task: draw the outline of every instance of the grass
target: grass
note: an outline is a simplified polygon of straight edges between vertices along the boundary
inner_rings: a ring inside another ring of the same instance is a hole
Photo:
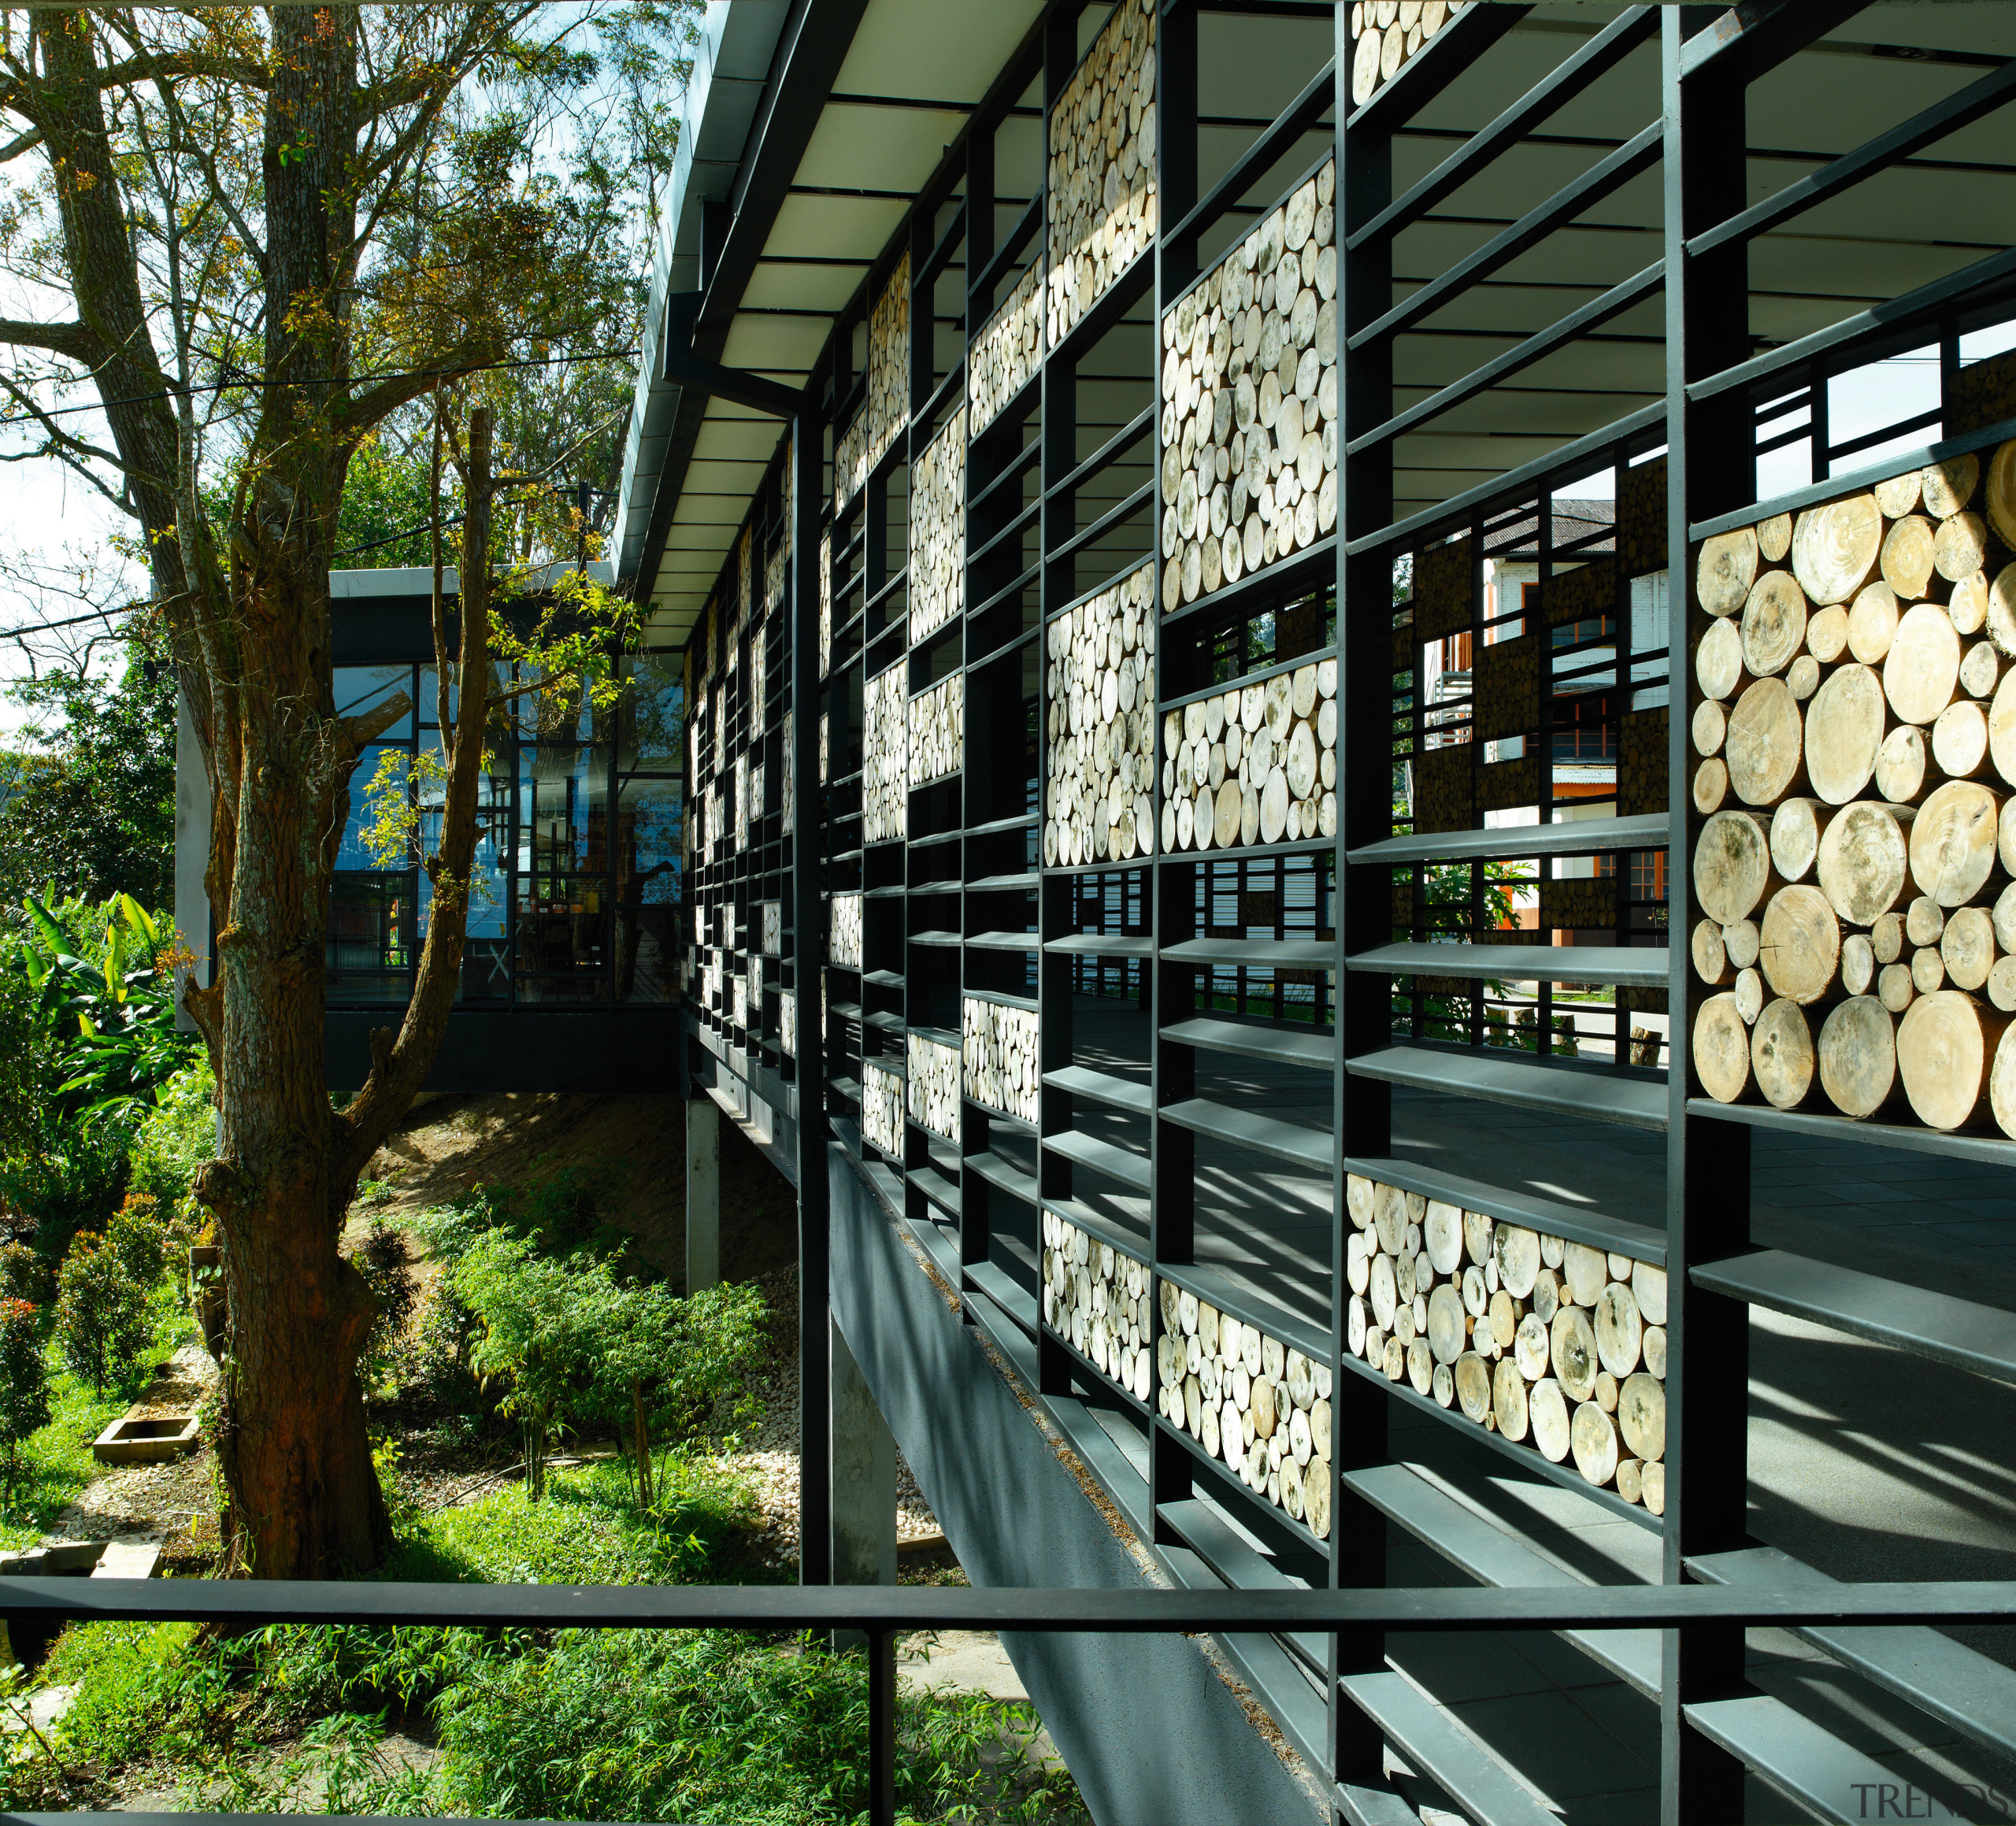
[[[50,1420],[24,1442],[17,1470],[0,1504],[0,1548],[32,1545],[102,1471],[91,1451],[91,1443],[106,1427],[120,1417],[164,1361],[197,1334],[172,1284],[165,1280],[150,1299],[150,1341],[126,1377],[101,1395],[65,1366],[52,1337],[44,1346],[50,1372]]]

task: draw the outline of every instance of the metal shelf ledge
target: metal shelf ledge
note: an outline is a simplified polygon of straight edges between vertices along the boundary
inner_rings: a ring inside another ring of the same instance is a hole
[[[1694,1285],[1922,1357],[2004,1383],[2016,1384],[2016,1316],[1951,1294],[1925,1290],[1832,1263],[1770,1249],[1693,1267],[1688,1277]]]
[[[1663,1134],[1667,1128],[1668,1087],[1661,1081],[1484,1054],[1403,1044],[1347,1060],[1346,1070],[1351,1075],[1559,1115],[1580,1116]]]
[[[1323,1071],[1334,1069],[1336,1055],[1335,1035],[1280,1025],[1264,1025],[1200,1017],[1173,1024],[1160,1030],[1164,1042]]]
[[[1690,1098],[1686,1108],[1690,1117],[1740,1122],[1755,1127],[1777,1128],[1819,1139],[1836,1140],[1933,1154],[1948,1159],[1969,1159],[2007,1168],[2016,1168],[2016,1142],[1996,1133],[1944,1132],[1931,1129],[1910,1120],[1856,1120],[1845,1116],[1780,1110],[1767,1104],[1724,1104],[1704,1098]]]
[[[990,1299],[1012,1320],[1033,1337],[1036,1335],[1039,1309],[1037,1298],[1018,1284],[998,1265],[990,1261],[965,1265],[963,1272],[965,1281]]]
[[[1042,949],[1054,954],[1104,956],[1128,957],[1147,957],[1153,953],[1154,942],[1151,938],[1079,933],[1044,943]]]
[[[958,1188],[951,1180],[931,1166],[917,1166],[908,1169],[906,1176],[912,1185],[957,1222],[961,1217],[961,1201]]]
[[[1188,940],[1163,946],[1159,955],[1162,963],[1209,965],[1217,964],[1254,968],[1334,968],[1337,950],[1331,940],[1200,939]]]
[[[1196,1497],[1159,1505],[1157,1517],[1169,1526],[1226,1586],[1236,1589],[1307,1589],[1301,1582],[1292,1579],[1247,1543],[1214,1511]],[[1319,1669],[1326,1664],[1328,1639],[1314,1632],[1290,1632],[1285,1639]]]
[[[1884,1785],[1896,1788],[1896,1774],[1777,1700],[1763,1695],[1748,1695],[1686,1706],[1688,1720],[1711,1740],[1751,1768],[1770,1786],[1818,1820],[1842,1826],[1860,1826],[1856,1793],[1874,1794]]]
[[[1314,1172],[1329,1175],[1336,1163],[1335,1139],[1327,1132],[1202,1098],[1191,1098],[1163,1106],[1158,1113],[1162,1120],[1232,1146],[1260,1152]]]
[[[1041,1083],[1048,1087],[1132,1113],[1147,1116],[1152,1110],[1152,1094],[1150,1086],[1092,1069],[1073,1066],[1043,1073]]]
[[[932,930],[909,935],[909,943],[934,947],[956,949],[962,942],[958,932],[945,930]]]
[[[1668,847],[1670,842],[1670,820],[1664,813],[1392,837],[1346,853],[1347,866],[1402,865],[1416,861],[1518,859],[1530,857],[1600,854],[1618,850]]]
[[[1043,1137],[1043,1147],[1060,1157],[1143,1194],[1149,1192],[1151,1183],[1151,1165],[1147,1156],[1117,1146],[1096,1137],[1073,1132]]]
[[[1512,1771],[1420,1688],[1395,1671],[1347,1675],[1339,1683],[1340,1695],[1358,1706],[1407,1764],[1431,1777],[1470,1817],[1501,1826],[1559,1826],[1557,1817]]]
[[[1002,931],[991,931],[974,935],[965,941],[969,948],[1033,953],[1042,949],[1039,935],[1033,932],[1020,933]]]
[[[1032,1206],[1037,1203],[1038,1191],[1036,1178],[990,1151],[963,1156],[963,1167],[993,1187]]]
[[[1392,974],[1420,974],[1525,981],[1589,981],[1642,987],[1665,987],[1669,981],[1669,951],[1665,948],[1616,946],[1402,943],[1350,955],[1345,960],[1347,969]]]

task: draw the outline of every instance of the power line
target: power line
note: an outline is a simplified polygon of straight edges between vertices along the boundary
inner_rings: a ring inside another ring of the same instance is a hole
[[[261,380],[248,375],[183,387],[169,387],[158,392],[108,402],[61,407],[0,418],[0,428],[41,422],[49,418],[90,412],[107,412],[117,407],[239,387],[269,387],[321,385],[350,386],[358,383],[407,379],[448,378],[471,373],[563,365],[569,363],[636,358],[640,351],[634,348],[483,364],[475,367],[386,372],[341,377],[309,377],[295,380]]]

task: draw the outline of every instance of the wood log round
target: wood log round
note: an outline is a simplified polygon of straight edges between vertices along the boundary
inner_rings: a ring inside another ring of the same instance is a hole
[[[1807,1102],[1815,1079],[1815,1053],[1810,1031],[1803,1008],[1788,998],[1781,998],[1769,1002],[1760,1013],[1751,1031],[1751,1064],[1755,1080],[1766,1100],[1781,1109],[1795,1109]]]
[[[1916,822],[1907,813],[1901,820],[1898,809],[1875,802],[1861,801],[1844,807],[1830,819],[1817,847],[1816,873],[1818,887],[1840,918],[1855,926],[1871,927],[1896,905],[1904,889],[1909,862],[1906,825]]]
[[[1866,934],[1855,932],[1844,936],[1842,944],[1841,983],[1844,992],[1853,997],[1866,994],[1874,980],[1877,965],[1873,946]]]
[[[1962,688],[1975,699],[1990,699],[1994,695],[2003,669],[2002,657],[1991,640],[1977,640],[1966,646],[1960,665],[1959,680]]]
[[[1476,1351],[1466,1351],[1458,1357],[1452,1369],[1457,1399],[1466,1418],[1480,1425],[1491,1410],[1492,1377],[1490,1367]]]
[[[1566,1244],[1564,1252],[1563,1280],[1574,1304],[1584,1308],[1593,1307],[1610,1276],[1610,1259],[1605,1251],[1571,1242]]]
[[[1884,538],[1879,561],[1882,577],[1899,598],[1912,601],[1925,596],[1934,569],[1934,522],[1922,514],[1908,513],[1894,520]]]
[[[1667,1334],[1663,1326],[1649,1326],[1646,1332],[1644,1342],[1646,1372],[1662,1381],[1666,1379],[1667,1367]]]
[[[1903,953],[1904,941],[1904,917],[1893,910],[1871,922],[1870,938],[1877,964],[1880,966],[1896,962]]]
[[[1714,701],[1704,699],[1697,706],[1691,720],[1691,738],[1697,754],[1707,757],[1719,753],[1726,731],[1726,713],[1725,706]]]
[[[1909,962],[1899,961],[1884,966],[1879,972],[1877,987],[1877,997],[1885,1010],[1893,1015],[1901,1014],[1910,1006],[1917,994]]]
[[[1551,1376],[1536,1381],[1528,1395],[1529,1426],[1536,1446],[1547,1460],[1558,1464],[1567,1459],[1572,1445],[1572,1424],[1569,1408],[1558,1383]]]
[[[1958,909],[1947,921],[1940,943],[1940,954],[1945,967],[1946,980],[1951,987],[1972,992],[1984,989],[1997,956],[1992,914],[1988,908],[1970,906]]]
[[[1586,1399],[1576,1409],[1572,1424],[1572,1448],[1577,1467],[1589,1483],[1599,1487],[1608,1484],[1614,1476],[1618,1457],[1618,1441],[1616,1426],[1610,1414],[1592,1399]]]
[[[1725,926],[1747,917],[1777,884],[1770,862],[1767,825],[1758,815],[1747,811],[1727,809],[1716,813],[1706,820],[1697,842],[1693,863],[1694,891],[1705,914]]]
[[[1989,582],[1984,573],[1977,572],[1955,583],[1947,598],[1947,611],[1958,633],[1965,637],[1979,633],[1985,628],[1990,602]]]
[[[1944,959],[1936,947],[1926,946],[1914,953],[1910,962],[1911,979],[1914,991],[1920,996],[1932,994],[1944,987],[1945,969]]]
[[[1425,1205],[1423,1221],[1424,1243],[1432,1267],[1437,1276],[1447,1276],[1455,1274],[1462,1265],[1463,1245],[1463,1212],[1459,1206],[1431,1199]]]
[[[1481,1268],[1490,1261],[1495,1224],[1487,1213],[1466,1209],[1463,1214],[1463,1228],[1465,1249],[1470,1261]]]
[[[1941,520],[1934,535],[1934,565],[1940,576],[1953,583],[1981,570],[1988,554],[1987,526],[1982,517],[1972,512],[1957,512]]]
[[[1435,1363],[1426,1341],[1418,1335],[1406,1346],[1406,1359],[1408,1378],[1418,1394],[1426,1397],[1431,1393]]]
[[[1438,1361],[1453,1364],[1467,1344],[1467,1317],[1460,1291],[1455,1283],[1444,1280],[1431,1290],[1427,1298],[1427,1337],[1432,1352]]]
[[[1697,562],[1696,599],[1708,614],[1718,617],[1729,616],[1742,609],[1758,572],[1758,543],[1755,528],[1745,527],[1713,536],[1703,542]]]
[[[1958,698],[1940,713],[1933,727],[1930,747],[1934,764],[1948,777],[1956,779],[1973,778],[1987,771],[1988,759],[1988,731],[1987,718],[1981,706],[1970,698]]]
[[[1704,919],[1696,923],[1691,936],[1690,953],[1692,965],[1699,980],[1711,987],[1721,987],[1733,980],[1736,972],[1728,959],[1720,928],[1713,920]]]
[[[1737,1013],[1747,1027],[1753,1026],[1761,1013],[1767,998],[1766,986],[1761,972],[1755,968],[1746,968],[1739,972],[1732,991],[1736,1001]]]
[[[1985,991],[1992,1006],[2005,1013],[2016,1012],[2016,957],[2006,954],[1999,957],[1991,969]]]
[[[2002,568],[1988,586],[1983,623],[1987,634],[2000,654],[2007,657],[2016,657],[2016,563]]]
[[[1892,642],[1901,613],[1896,595],[1888,585],[1880,582],[1870,584],[1858,594],[1847,616],[1847,650],[1855,661],[1873,667],[1884,662]]]
[[[1665,1468],[1662,1462],[1645,1462],[1640,1469],[1642,1502],[1648,1513],[1662,1517],[1666,1504]]]
[[[1781,802],[1773,812],[1770,827],[1770,843],[1773,864],[1779,876],[1788,883],[1803,880],[1814,866],[1822,833],[1833,815],[1831,806],[1809,798],[1793,797]]]
[[[1996,861],[2000,798],[1989,788],[1971,781],[1955,780],[1940,786],[1927,797],[1914,820],[1909,840],[1912,877],[1922,893],[1944,908],[1957,907],[1971,900],[1986,883]]]
[[[1730,785],[1728,766],[1721,757],[1711,757],[1699,761],[1695,772],[1691,789],[1693,805],[1696,813],[1705,817],[1721,809],[1728,798]]]
[[[1875,483],[1872,490],[1880,510],[1887,519],[1898,519],[1915,512],[1921,502],[1918,471],[1914,469]]]
[[[1306,1476],[1302,1482],[1305,1524],[1317,1539],[1328,1539],[1332,1520],[1330,1481],[1327,1465],[1321,1473]]]
[[[1989,754],[1997,774],[2004,783],[2016,786],[2016,669],[2004,673],[1992,700],[1988,718]]]
[[[1740,628],[1735,620],[1727,620],[1712,622],[1702,638],[1695,654],[1695,676],[1703,698],[1724,702],[1735,697],[1746,678]]]
[[[1739,970],[1751,969],[1757,961],[1760,942],[1760,932],[1758,922],[1751,918],[1732,922],[1721,928],[1724,946],[1729,963]]]
[[[1805,766],[1814,793],[1829,805],[1844,805],[1860,794],[1874,775],[1889,717],[1882,682],[1870,666],[1849,663],[1829,674],[1804,709]]]
[[[1528,1383],[1512,1357],[1500,1357],[1495,1367],[1492,1379],[1492,1411],[1499,1433],[1516,1443],[1526,1438],[1529,1425]]]
[[[1744,603],[1740,631],[1744,661],[1747,671],[1759,678],[1779,673],[1798,655],[1806,639],[1809,605],[1805,594],[1790,572],[1776,569],[1758,576]]]
[[[1792,569],[1809,599],[1821,606],[1845,602],[1862,587],[1876,570],[1883,536],[1883,519],[1873,495],[1864,493],[1811,509],[1797,516],[1791,551]]]
[[[1804,702],[1813,696],[1818,688],[1822,676],[1820,662],[1810,654],[1802,653],[1795,657],[1786,669],[1785,676],[1788,687],[1796,700]]]
[[[1960,638],[1942,607],[1936,604],[1921,602],[1907,610],[1900,618],[1884,663],[1883,676],[1886,695],[1894,713],[1903,721],[1923,725],[1930,724],[1952,700],[1957,687],[1960,654]]]
[[[1697,1011],[1691,1046],[1696,1075],[1703,1091],[1718,1102],[1732,1104],[1742,1096],[1750,1083],[1751,1062],[1748,1028],[1744,1020],[1734,993],[1725,993],[1707,998]]]
[[[1579,1306],[1560,1307],[1550,1328],[1550,1363],[1565,1397],[1575,1401],[1588,1401],[1593,1393],[1595,1378],[1600,1366],[1594,1330],[1587,1311]]]
[[[1562,1302],[1561,1279],[1557,1269],[1544,1267],[1536,1276],[1532,1298],[1532,1312],[1544,1324],[1550,1325]]]
[[[1310,1409],[1310,1427],[1312,1450],[1317,1457],[1327,1461],[1332,1457],[1332,1411],[1329,1397],[1319,1394]]]
[[[1666,1270],[1644,1261],[1635,1261],[1632,1266],[1629,1280],[1643,1320],[1647,1326],[1664,1325],[1668,1313],[1668,1284]]]
[[[1918,997],[1899,1024],[1896,1036],[1898,1069],[1912,1109],[1927,1126],[1945,1132],[1958,1129],[1983,1112],[1988,1097],[1990,1070],[2010,1017],[1961,991],[1943,989]]]
[[[1517,1224],[1501,1223],[1495,1226],[1492,1237],[1492,1259],[1497,1269],[1500,1290],[1512,1298],[1523,1301],[1529,1298],[1541,1264],[1538,1232]]]
[[[1775,564],[1782,561],[1789,552],[1793,530],[1792,517],[1788,513],[1771,517],[1758,523],[1755,528],[1760,557],[1766,561]]]
[[[1999,445],[1989,465],[1984,505],[1990,523],[2004,545],[2016,549],[2016,439]]]
[[[1658,1461],[1663,1457],[1666,1398],[1662,1380],[1649,1372],[1641,1372],[1625,1378],[1620,1388],[1616,1419],[1625,1443],[1637,1459]]]
[[[1919,798],[1924,790],[1929,755],[1922,730],[1908,724],[1892,728],[1885,737],[1879,750],[1874,777],[1877,789],[1884,799],[1895,804],[1909,804]]]
[[[1936,519],[1944,520],[1964,509],[1972,499],[1979,480],[1979,457],[1970,452],[1925,466],[1919,473],[1921,497],[1927,513]]]
[[[2004,954],[2016,953],[2016,880],[2003,887],[1992,910],[1992,920],[1998,950]]]
[[[1536,1309],[1525,1314],[1516,1331],[1512,1357],[1521,1374],[1530,1383],[1547,1375],[1550,1358],[1548,1322]]]
[[[1778,890],[1768,904],[1760,930],[1759,965],[1773,993],[1806,1006],[1820,999],[1833,986],[1839,973],[1840,922],[1827,894],[1817,887],[1796,883]]]
[[[1630,1375],[1639,1365],[1644,1327],[1635,1294],[1625,1281],[1613,1280],[1602,1290],[1593,1310],[1593,1327],[1599,1361],[1606,1370],[1620,1380]]]
[[[1615,1476],[1615,1487],[1618,1495],[1629,1503],[1637,1504],[1642,1501],[1642,1487],[1641,1461],[1630,1457],[1620,1457]]]
[[[1808,651],[1823,667],[1836,662],[1848,647],[1848,613],[1844,607],[1836,605],[1815,611],[1809,617],[1807,635]]]
[[[1799,705],[1781,679],[1759,678],[1745,690],[1730,713],[1724,752],[1730,787],[1744,803],[1755,806],[1773,806],[1794,788],[1803,774],[1803,725]]]

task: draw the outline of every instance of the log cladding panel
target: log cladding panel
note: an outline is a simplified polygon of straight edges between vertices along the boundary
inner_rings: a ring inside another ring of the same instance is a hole
[[[961,1139],[961,1054],[958,1050],[914,1033],[907,1035],[907,1109],[910,1119],[928,1131],[957,1144]]]
[[[1047,1209],[1042,1214],[1040,1312],[1043,1324],[1093,1363],[1104,1376],[1138,1401],[1146,1402],[1154,1380],[1153,1335],[1155,1280],[1144,1261],[1111,1246]]]
[[[1069,867],[1154,854],[1154,657],[1153,569],[1145,565],[1125,579],[1054,618],[1045,628],[1047,769],[1042,857],[1046,866]]]
[[[1595,558],[1571,570],[1557,572],[1545,585],[1546,619],[1550,627],[1558,627],[1614,614],[1616,607],[1617,574],[1615,558],[1606,556]]]
[[[1669,772],[1669,709],[1664,706],[1629,712],[1620,720],[1617,813],[1620,817],[1662,813],[1667,808]]]
[[[765,956],[781,957],[782,902],[773,900],[762,902],[761,919],[762,949]]]
[[[1337,826],[1336,744],[1338,732],[1336,661],[1327,657],[1164,713],[1162,718],[1162,833],[1165,850],[1228,849],[1335,836]]]
[[[1623,469],[1618,480],[1619,549],[1626,577],[1634,577],[1663,570],[1667,564],[1666,491],[1666,458],[1663,456]]]
[[[1474,783],[1470,744],[1466,742],[1435,745],[1414,757],[1410,765],[1413,791],[1414,829],[1420,834],[1466,830],[1473,827],[1475,811]]]
[[[795,713],[788,713],[783,720],[780,752],[786,758],[786,764],[780,768],[780,812],[788,827],[795,813],[794,767],[789,764],[789,757],[795,753]]]
[[[962,1004],[963,1087],[966,1098],[1034,1125],[1039,1117],[1040,1069],[1038,1015],[1032,1010],[969,995]]]
[[[1996,1129],[2016,1138],[2016,439],[1896,475],[1792,515],[1766,517],[1704,541],[1692,566],[1699,643],[1689,689],[1695,747],[1725,765],[1729,789],[1721,807],[1692,821],[1693,879],[1705,920],[1689,942],[1696,980],[1689,1029],[1695,1075],[1709,1096],[1914,1122],[1938,1131]]]
[[[864,691],[864,754],[862,783],[863,840],[870,843],[901,840],[906,837],[908,780],[908,715],[904,690],[904,668],[899,662],[869,680]]]
[[[1385,83],[1392,80],[1423,45],[1474,0],[1418,0],[1416,4],[1405,4],[1403,0],[1357,0],[1350,11],[1351,101],[1354,107],[1364,106]]]
[[[1471,629],[1473,620],[1476,566],[1473,536],[1468,535],[1421,550],[1416,555],[1413,583],[1415,636],[1420,641],[1441,639]]]
[[[819,551],[819,670],[822,679],[831,672],[833,627],[832,610],[832,570],[831,532],[821,532]]]
[[[875,1063],[864,1061],[862,1069],[862,1116],[863,1132],[868,1142],[899,1162],[903,1156],[905,1112],[905,1082],[902,1075]]]
[[[1392,1381],[1409,1380],[1419,1393],[1558,1464],[1572,1460],[1586,1481],[1660,1513],[1663,1507],[1662,1472],[1647,1480],[1644,1468],[1663,1463],[1666,1298],[1666,1272],[1650,1264],[1508,1223],[1354,1174],[1347,1180],[1347,1350]]]
[[[758,626],[750,637],[750,704],[747,732],[754,737],[766,726],[765,707],[766,704],[768,645],[765,627]]]
[[[748,981],[745,974],[736,974],[730,979],[732,991],[732,1024],[736,1028],[746,1030],[748,1025]]]
[[[1515,639],[1502,639],[1478,649],[1473,678],[1473,742],[1486,742],[1531,734],[1539,727],[1543,634],[1531,629]]]
[[[1618,878],[1613,875],[1566,878],[1549,877],[1539,883],[1539,924],[1544,929],[1614,928],[1618,922]]]
[[[1540,792],[1540,762],[1537,755],[1485,764],[1476,769],[1475,802],[1480,811],[1504,810],[1537,805]],[[1477,744],[1469,744],[1470,752],[1477,752]]]
[[[1332,1454],[1332,1373],[1328,1363],[1312,1359],[1164,1278],[1158,1291],[1161,1324],[1154,1350],[1158,1406],[1172,1425],[1191,1435],[1209,1456],[1221,1457],[1247,1486],[1321,1541],[1329,1536],[1329,1465]]]
[[[1954,402],[1947,434],[1958,438],[2016,418],[2016,351],[2011,351],[1961,368],[1954,387]]]
[[[1159,398],[1162,502],[1162,609],[1171,613],[1334,532],[1337,491],[1336,259],[1333,161],[1327,161],[1191,289],[1163,313]]]
[[[776,613],[782,606],[784,598],[788,569],[789,552],[788,542],[781,542],[769,559],[765,571],[763,611],[766,615]]]
[[[1033,259],[1006,301],[976,335],[969,357],[969,436],[976,439],[1036,373],[1043,348],[1042,261]]]
[[[910,420],[910,254],[903,253],[871,313],[868,345],[867,393],[865,412],[866,465],[871,469],[881,461]]]
[[[1156,6],[1152,0],[1121,0],[1054,107],[1049,120],[1047,329],[1052,347],[1059,343],[1137,256],[1151,246],[1157,229],[1155,57]]]
[[[966,410],[962,404],[932,440],[914,466],[910,504],[909,583],[910,641],[921,642],[963,613]]]
[[[862,898],[858,893],[832,895],[830,903],[830,928],[828,950],[828,960],[835,965],[857,971],[862,968]]]
[[[912,789],[960,771],[963,765],[964,674],[954,673],[908,701],[908,785]]]
[[[734,765],[734,828],[736,847],[739,850],[747,846],[750,810],[750,776],[748,756],[746,753],[736,755]]]
[[[865,409],[857,413],[848,426],[836,439],[832,466],[834,513],[837,517],[865,487],[868,469],[868,416]]]
[[[798,1050],[797,997],[792,991],[780,991],[779,996],[779,1028],[780,1045],[785,1056],[796,1057]]]

